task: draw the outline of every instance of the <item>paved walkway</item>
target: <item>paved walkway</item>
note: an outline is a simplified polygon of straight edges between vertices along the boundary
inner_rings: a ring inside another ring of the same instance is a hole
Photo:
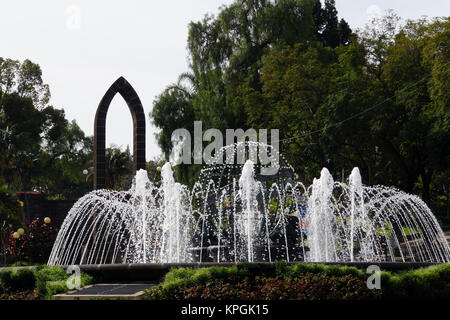
[[[126,284],[120,283],[122,284],[96,284],[87,286],[80,289],[63,294],[54,295],[51,299],[58,300],[118,300],[116,299],[125,300],[137,300],[141,299],[144,293],[145,289],[155,286],[155,283],[140,283]]]

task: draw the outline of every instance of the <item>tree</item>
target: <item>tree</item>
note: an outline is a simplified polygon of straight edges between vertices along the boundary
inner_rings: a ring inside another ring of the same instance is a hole
[[[320,0],[316,0],[313,6],[312,13],[314,24],[314,33],[317,39],[322,42],[325,46],[329,46],[334,48],[340,45],[348,45],[350,42],[353,34],[351,29],[347,22],[342,18],[339,22],[334,0],[325,0],[325,5],[323,8]]]
[[[392,94],[396,97],[382,108],[373,131],[380,141],[385,152],[390,154],[394,164],[397,168],[398,176],[403,177],[402,188],[409,192],[414,191],[416,182],[420,180],[419,189],[425,202],[431,205],[431,187],[433,176],[438,171],[445,170],[448,164],[450,133],[450,126],[444,120],[448,115],[448,106],[443,110],[440,99],[429,94],[433,91],[429,81],[433,78],[432,67],[436,73],[448,72],[448,67],[440,63],[442,57],[438,54],[433,57],[427,55],[429,49],[437,38],[444,39],[449,32],[449,26],[448,19],[431,21],[421,19],[417,21],[407,21],[388,49],[388,54],[381,67],[381,77],[380,84],[387,89],[388,94]],[[395,127],[389,124],[395,123]],[[447,61],[449,56],[447,52]]]
[[[92,154],[93,146],[92,139],[85,137],[82,131],[75,122],[66,121],[64,110],[55,108],[48,104],[49,93],[48,86],[42,83],[42,71],[38,65],[28,60],[21,63],[15,60],[0,58],[0,179],[4,181],[11,190],[38,190],[53,198],[73,199],[77,198],[90,189],[84,181],[82,170],[87,167]]]
[[[449,133],[450,123],[450,83],[448,80],[450,77],[450,66],[448,61],[450,61],[450,17],[445,19],[437,20],[430,25],[431,35],[423,51],[424,63],[431,71],[431,76],[428,81],[432,110],[435,116],[433,126],[430,133],[431,149],[440,149],[440,153],[429,155],[432,159],[432,166],[437,169],[431,180],[430,192],[431,194],[431,200],[435,202],[434,207],[440,209],[443,215],[450,216],[450,187],[448,182],[450,181],[450,169],[448,165],[450,161],[449,143],[450,139]]]
[[[16,60],[9,59],[5,59],[0,57],[0,96],[6,93],[10,93],[16,85],[16,79],[20,63]]]
[[[410,21],[400,28],[398,17],[393,15],[382,18],[378,25],[373,25],[346,47],[326,48],[316,45],[287,47],[282,50],[273,51],[265,57],[261,78],[261,92],[247,86],[240,86],[239,101],[246,109],[249,125],[258,128],[282,128],[281,136],[282,151],[305,181],[310,182],[323,165],[338,175],[343,168],[348,174],[353,166],[361,167],[366,183],[394,185],[408,192],[419,192],[428,204],[432,203],[433,176],[439,172],[444,172],[448,166],[449,143],[448,108],[444,81],[448,58],[444,43],[448,36],[448,22],[439,20],[432,22],[426,20]],[[434,98],[432,92],[438,93]]]
[[[348,45],[351,41],[351,40],[354,35],[348,23],[343,19],[341,19],[338,26],[339,38],[340,43],[344,45]]]
[[[322,33],[321,27],[315,26],[316,20],[323,17],[325,30],[331,30],[331,17],[325,16],[328,11],[335,11],[334,2],[329,2],[324,10],[319,3],[312,0],[251,0],[245,1],[239,0],[226,7],[222,8],[217,18],[207,15],[202,21],[189,23],[188,48],[190,62],[189,81],[194,90],[187,92],[183,90],[183,86],[171,85],[155,100],[152,116],[156,126],[162,129],[159,135],[159,143],[167,158],[173,147],[170,138],[173,131],[178,128],[187,128],[192,134],[193,120],[201,120],[204,130],[215,128],[224,131],[228,128],[238,128],[247,129],[249,124],[248,120],[249,114],[241,105],[240,88],[247,88],[261,94],[262,89],[260,79],[265,57],[274,51],[281,50],[286,46],[317,42],[319,32]],[[181,165],[176,171],[182,173],[184,183],[200,170],[193,166],[186,168]],[[180,114],[176,114],[174,120],[170,116],[174,109],[180,110]],[[336,19],[335,30],[339,27]]]
[[[323,9],[324,29],[321,35],[322,40],[325,46],[329,46],[333,48],[337,47],[340,43],[340,38],[338,20],[337,11],[335,7],[335,0],[325,0],[325,8]]]
[[[132,157],[130,153],[129,147],[124,151],[114,145],[106,149],[106,184],[108,188],[118,190],[126,190],[130,188],[131,184],[133,168],[133,162]]]
[[[85,137],[84,133],[75,121],[72,121],[67,124],[58,140],[45,148],[40,154],[39,165],[39,171],[33,175],[33,183],[38,190],[54,198],[61,199],[76,199],[88,192],[92,190],[92,185],[87,182],[83,171],[92,166],[93,145],[93,141],[92,137]]]
[[[448,203],[448,184],[442,182],[448,177],[450,146],[449,120],[450,85],[448,80],[450,71],[448,63],[450,52],[449,18],[425,19],[404,22],[393,12],[370,22],[362,32],[354,34],[345,19],[339,20],[334,0],[326,0],[323,6],[319,0],[282,0],[274,1],[255,0],[251,1],[237,1],[221,10],[217,18],[210,16],[189,26],[188,48],[190,61],[189,89],[179,82],[171,86],[156,99],[153,114],[155,124],[161,129],[160,142],[166,156],[172,151],[171,133],[178,128],[186,128],[192,133],[193,119],[202,121],[204,130],[213,127],[222,130],[230,128],[280,129],[281,150],[305,183],[310,183],[324,165],[336,176],[348,174],[354,165],[360,167],[366,184],[387,184],[420,195],[430,205]],[[198,169],[193,166],[179,166],[176,170],[180,182],[188,183]]]
[[[43,83],[42,76],[42,71],[39,65],[34,63],[27,59],[21,63],[17,60],[7,59],[0,58],[0,91],[4,94],[8,94],[15,92],[21,97],[33,99],[33,104],[40,108],[44,107],[48,104],[50,97],[49,85]]]
[[[324,16],[321,0],[315,0],[313,7],[312,14],[313,19],[314,23],[314,32],[317,38],[320,39],[320,37],[323,31],[325,25]]]
[[[337,55],[329,48],[324,48],[320,43],[315,47],[297,44],[297,45],[273,52],[266,56],[261,78],[262,93],[251,88],[242,86],[240,90],[241,97],[239,102],[243,105],[249,117],[248,125],[255,128],[280,129],[280,140],[319,130],[325,126],[326,105],[329,89],[333,74],[330,65],[336,61]],[[280,142],[283,153],[301,176],[311,178],[313,174],[323,166],[330,166],[328,150],[328,138],[320,132],[316,135],[309,135],[302,138]]]
[[[21,204],[15,195],[8,191],[7,185],[0,185],[0,247],[1,251],[0,253],[3,257],[3,264],[7,264],[7,248],[11,230],[16,230],[22,225],[23,219],[23,214],[21,210]]]
[[[31,169],[38,158],[40,148],[42,129],[44,118],[41,112],[34,108],[33,101],[29,98],[20,97],[17,93],[7,95],[5,93],[1,100],[0,110],[1,118],[0,127],[3,133],[2,146],[3,151],[0,156],[2,161],[1,166],[1,173],[8,185],[14,188],[25,186],[25,188],[29,187],[29,174]]]
[[[168,159],[172,146],[171,136],[173,131],[179,128],[185,128],[191,131],[193,130],[194,114],[190,94],[178,87],[170,87],[160,95],[158,96],[153,108],[152,117],[153,123],[158,127],[165,128],[161,132],[157,134],[158,142],[164,152],[167,159]]]

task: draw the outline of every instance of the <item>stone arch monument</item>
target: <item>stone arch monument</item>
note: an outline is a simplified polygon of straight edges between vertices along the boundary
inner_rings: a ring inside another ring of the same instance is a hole
[[[106,132],[106,118],[109,107],[112,100],[117,93],[121,95],[127,104],[132,115],[133,123],[133,148],[134,170],[145,169],[146,164],[145,157],[145,116],[142,104],[137,94],[133,88],[124,77],[120,77],[112,84],[103,97],[97,109],[94,124],[94,189],[102,189],[106,187],[106,161],[105,154]]]

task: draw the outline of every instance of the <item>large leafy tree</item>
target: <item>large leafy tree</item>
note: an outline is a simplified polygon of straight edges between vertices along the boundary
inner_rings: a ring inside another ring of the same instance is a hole
[[[49,85],[43,83],[42,76],[42,71],[39,65],[34,63],[27,59],[22,62],[22,64],[19,60],[5,59],[0,57],[0,91],[4,94],[17,93],[20,97],[31,98],[35,106],[39,108],[43,107],[48,104],[50,97]]]
[[[400,186],[410,192],[418,189],[427,203],[431,203],[431,188],[433,176],[448,167],[449,153],[450,129],[448,121],[448,104],[444,106],[441,95],[434,95],[437,87],[448,86],[448,79],[441,78],[441,74],[448,74],[450,67],[442,63],[443,59],[449,60],[449,19],[439,19],[432,21],[422,19],[417,21],[408,21],[395,36],[393,43],[387,46],[387,57],[381,62],[378,86],[382,88],[385,95],[391,95],[395,98],[382,105],[373,123],[372,132],[379,142],[383,152],[387,156],[381,160],[399,180]],[[447,47],[447,52],[438,49]],[[437,39],[439,47],[435,47]],[[433,52],[430,56],[430,48]]]
[[[93,145],[93,141],[92,137],[86,137],[84,133],[75,121],[67,123],[58,139],[48,146],[40,153],[39,164],[33,177],[35,188],[55,198],[68,199],[76,199],[92,189],[92,184],[86,182],[86,177],[82,172],[89,169],[92,165]]]
[[[201,21],[189,24],[188,44],[190,71],[182,75],[177,84],[169,86],[155,101],[152,117],[156,126],[162,129],[159,135],[159,143],[167,157],[173,147],[170,138],[174,129],[185,128],[192,132],[193,120],[202,120],[204,129],[217,128],[223,131],[228,128],[237,128],[248,129],[249,119],[257,115],[251,114],[242,106],[241,87],[262,94],[261,76],[266,56],[287,46],[319,42],[326,46],[330,43],[334,46],[349,43],[351,31],[345,21],[341,21],[343,30],[341,40],[334,1],[327,1],[324,8],[319,1],[309,0],[278,0],[274,1],[262,0],[239,0],[223,8],[217,17],[207,16]],[[181,176],[183,182],[192,182],[192,177],[198,169],[194,166],[187,168],[180,166],[179,170],[185,172]]]
[[[260,79],[263,91],[258,91],[245,85],[240,87],[240,102],[247,110],[249,125],[255,127],[282,128],[282,151],[309,183],[322,166],[329,167],[337,177],[342,169],[348,173],[354,165],[361,168],[366,182],[370,184],[379,183],[396,186],[408,192],[419,192],[427,203],[433,204],[432,189],[446,189],[440,181],[437,186],[433,181],[434,175],[441,180],[445,171],[448,177],[449,136],[447,92],[448,52],[448,19],[409,21],[400,27],[398,17],[391,14],[375,22],[348,46],[333,49],[319,45],[296,45],[273,51],[266,56]]]
[[[354,34],[345,20],[339,20],[334,0],[274,1],[235,1],[232,5],[223,8],[217,18],[208,15],[203,21],[190,23],[188,43],[190,70],[158,97],[152,114],[155,124],[161,128],[160,144],[167,156],[173,147],[169,137],[175,128],[186,128],[191,131],[193,120],[203,120],[203,128],[280,128],[281,150],[307,184],[311,182],[322,166],[328,167],[336,177],[347,176],[354,165],[360,167],[365,183],[391,185],[419,195],[436,210],[448,206],[449,148],[450,144],[449,123],[449,55],[450,39],[449,18],[416,20],[404,22],[392,12],[381,18],[371,21],[363,31]],[[178,177],[184,182],[189,182],[195,169],[190,167],[180,170],[189,173]]]
[[[332,77],[332,73],[329,67],[332,62],[336,60],[336,56],[332,50],[319,44],[315,47],[309,47],[301,44],[275,51],[266,56],[261,78],[262,88],[261,92],[245,86],[240,87],[241,94],[239,103],[243,105],[248,115],[248,122],[251,127],[258,128],[283,128],[279,133],[282,140],[320,129],[325,125],[323,114],[327,114],[326,102]],[[295,167],[300,169],[298,173],[304,176],[306,169],[314,173],[320,167],[330,163],[327,151],[327,140],[325,135],[320,133],[318,135],[283,141],[281,146],[283,151],[288,147],[289,153],[284,152],[288,159]]]
[[[14,60],[0,58],[0,178],[13,190],[37,190],[58,198],[76,198],[89,189],[83,182],[82,167],[86,167],[89,159],[92,155],[92,140],[87,138],[75,122],[69,123],[65,118],[64,111],[48,104],[50,95],[48,85],[43,83],[41,68],[36,64],[28,60],[21,62]]]

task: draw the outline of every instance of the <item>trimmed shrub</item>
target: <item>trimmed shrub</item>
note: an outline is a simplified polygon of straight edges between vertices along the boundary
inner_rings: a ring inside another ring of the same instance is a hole
[[[67,280],[70,276],[63,268],[55,266],[40,266],[36,272],[36,285],[40,298],[45,299],[51,299],[52,295],[63,293],[70,291],[66,284]],[[81,273],[81,287],[92,283],[93,278],[85,273]]]
[[[382,282],[383,296],[387,298],[401,299],[406,297],[410,298],[419,299],[427,298],[426,299],[450,299],[450,264],[442,264],[438,265],[409,271],[400,272],[396,274],[382,273]]]
[[[0,272],[0,293],[2,297],[6,297],[9,299],[24,297],[32,297],[37,296],[41,299],[51,299],[52,295],[67,292],[69,289],[66,284],[67,280],[70,276],[63,268],[54,266],[36,266],[36,269],[27,269],[9,270]],[[84,273],[81,273],[81,287],[93,282],[92,277]]]
[[[34,271],[31,269],[19,269],[13,271],[11,270],[0,272],[0,283],[3,290],[14,291],[34,289],[36,281]]]

